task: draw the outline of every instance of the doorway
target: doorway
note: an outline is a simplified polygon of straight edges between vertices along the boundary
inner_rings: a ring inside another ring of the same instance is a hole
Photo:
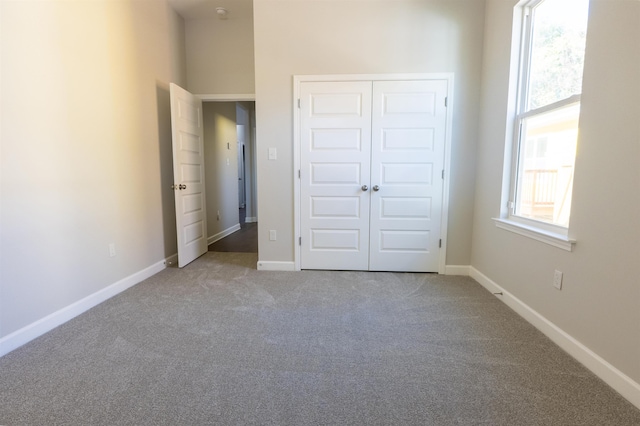
[[[255,101],[208,101],[204,100],[203,107],[204,143],[207,217],[207,239],[209,251],[222,251],[257,252],[257,210],[255,190]]]

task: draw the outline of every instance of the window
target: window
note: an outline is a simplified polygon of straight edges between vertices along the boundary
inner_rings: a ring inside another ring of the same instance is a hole
[[[520,70],[514,141],[514,154],[509,205],[509,220],[533,228],[566,236],[569,225],[574,166],[578,133],[578,124],[589,0],[532,0],[524,3],[520,60]]]

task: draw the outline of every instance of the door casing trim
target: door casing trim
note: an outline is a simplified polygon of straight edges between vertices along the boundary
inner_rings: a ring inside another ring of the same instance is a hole
[[[300,130],[300,110],[298,106],[298,100],[300,96],[300,85],[304,82],[368,81],[405,81],[428,80],[447,80],[447,107],[445,131],[444,175],[442,209],[441,232],[442,244],[439,255],[438,274],[446,274],[446,261],[450,178],[451,142],[454,84],[454,73],[418,73],[402,74],[363,74],[333,75],[293,75],[293,97],[292,101],[293,119],[293,166],[294,196],[294,267],[296,271],[301,271],[301,252],[299,241],[301,234],[300,204],[301,200],[299,171],[301,167],[300,148],[301,139]]]

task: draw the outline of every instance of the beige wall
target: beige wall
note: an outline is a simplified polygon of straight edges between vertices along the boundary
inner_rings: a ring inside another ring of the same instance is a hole
[[[236,102],[203,102],[205,169],[207,215],[207,236],[212,237],[239,224],[237,139],[236,132]],[[216,218],[220,211],[220,219]]]
[[[636,382],[640,383],[640,289],[636,268],[640,261],[640,128],[638,122],[640,115],[640,48],[640,2],[627,0],[592,0],[588,28],[581,115],[570,229],[570,235],[578,241],[572,253],[496,228],[491,218],[499,215],[503,179],[501,165],[505,150],[505,140],[511,130],[508,121],[509,58],[514,0],[489,0],[487,4],[484,61],[476,186],[472,260],[473,266]],[[552,286],[554,269],[564,272],[563,288],[559,292]]]
[[[452,160],[447,263],[451,265],[468,265],[470,260],[476,138],[483,29],[484,1],[471,0],[328,1],[323,0],[256,0],[254,4],[256,87],[258,202],[260,210],[259,235],[259,260],[292,262],[294,257],[292,96],[293,74],[345,74],[422,73],[455,72],[455,89],[452,143]],[[277,148],[278,161],[268,161],[268,147]],[[277,230],[278,241],[269,241],[268,230]]]
[[[254,94],[254,78],[253,23],[252,15],[249,11],[245,13],[246,17],[241,18],[232,10],[227,20],[221,20],[217,18],[186,20],[186,29],[187,88],[191,92],[197,94]]]
[[[168,85],[170,81],[185,84],[184,23],[164,1],[5,1],[1,1],[2,109],[2,189],[0,324],[0,338],[5,336],[176,253],[175,215],[173,201]],[[116,245],[116,257],[109,257],[109,243]]]

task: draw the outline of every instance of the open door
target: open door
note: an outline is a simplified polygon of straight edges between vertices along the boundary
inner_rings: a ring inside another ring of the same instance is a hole
[[[178,266],[182,268],[203,254],[207,252],[205,187],[204,180],[204,153],[202,107],[202,100],[177,85],[170,83],[172,138],[174,182],[173,186],[175,197],[178,254]]]

